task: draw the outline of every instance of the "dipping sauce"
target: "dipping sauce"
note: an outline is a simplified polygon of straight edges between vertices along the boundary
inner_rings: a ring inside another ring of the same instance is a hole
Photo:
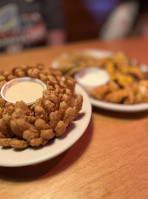
[[[86,68],[75,75],[75,78],[78,84],[84,88],[85,90],[90,91],[95,87],[103,85],[107,83],[108,83],[108,82],[110,78],[109,79],[109,74],[104,70],[97,68],[93,67],[89,67],[87,68]]]
[[[12,80],[5,85],[4,86],[2,89],[1,93],[3,98],[8,101],[14,103],[21,100],[27,103],[29,103],[33,102],[37,99],[42,97],[42,93],[45,88],[44,83],[37,79],[29,78],[20,78]]]

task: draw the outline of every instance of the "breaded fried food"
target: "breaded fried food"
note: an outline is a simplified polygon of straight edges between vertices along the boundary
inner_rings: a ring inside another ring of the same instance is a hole
[[[47,85],[47,89],[43,91],[43,94],[41,98],[37,100],[34,104],[30,105],[25,104],[25,102],[21,101],[17,102],[14,104],[7,102],[0,96],[0,146],[6,147],[10,147],[19,149],[23,149],[29,147],[36,147],[44,145],[48,143],[51,139],[62,136],[66,130],[67,127],[78,117],[82,107],[83,101],[82,95],[75,96],[75,80],[68,76],[66,76],[63,82],[61,73],[52,69],[48,71],[44,69],[43,65],[39,64],[35,66],[25,66],[13,68],[11,72],[7,73],[6,71],[0,73],[0,85],[14,78],[27,76],[40,79]]]
[[[111,82],[105,85],[96,87],[92,90],[91,95],[95,98],[99,100],[105,101],[113,103],[128,104],[132,104],[143,103],[148,102],[148,80],[142,80],[138,82],[137,82],[132,85],[124,87],[125,88],[115,87],[111,87],[115,89],[110,89],[112,84],[113,86],[115,82]]]
[[[115,103],[120,103],[126,98],[128,94],[126,90],[124,89],[123,89],[113,92],[110,93],[105,96],[104,99],[105,101]]]
[[[104,97],[109,93],[111,93],[115,91],[119,90],[119,86],[113,81],[110,81],[109,83],[105,85],[99,86],[95,88],[91,91],[91,95],[97,99],[102,100],[104,100]]]

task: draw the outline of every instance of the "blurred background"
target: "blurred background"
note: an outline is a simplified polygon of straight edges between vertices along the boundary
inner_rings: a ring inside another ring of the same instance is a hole
[[[138,36],[148,36],[148,0],[135,0],[131,1],[129,0],[98,0],[63,0],[64,7],[64,11],[66,15],[66,19],[67,37],[68,42],[74,41],[91,39],[98,38],[108,40],[116,39],[120,39],[125,37]]]
[[[45,45],[58,46],[68,43],[88,40],[95,39],[99,39],[107,41],[122,39],[128,37],[148,37],[148,0],[0,0],[0,52],[8,52],[10,53],[19,51],[23,49]]]

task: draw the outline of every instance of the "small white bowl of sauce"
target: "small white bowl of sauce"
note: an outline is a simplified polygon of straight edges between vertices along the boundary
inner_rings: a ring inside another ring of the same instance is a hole
[[[25,77],[21,77],[23,78],[18,78],[11,80],[4,85],[1,90],[1,95],[3,98],[5,100],[14,104],[18,101],[23,101],[27,104],[29,105],[34,103],[36,100],[42,97],[43,91],[44,90],[47,88],[45,84],[40,80],[35,78]]]
[[[105,70],[94,67],[88,67],[84,69],[78,73],[76,73],[74,77],[77,83],[82,87],[88,92],[89,92],[94,88],[98,86],[100,86],[108,83],[110,79],[110,76],[109,75]]]

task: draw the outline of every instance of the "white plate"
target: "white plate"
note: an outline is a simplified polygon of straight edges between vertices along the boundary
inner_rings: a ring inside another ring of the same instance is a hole
[[[118,104],[111,103],[98,100],[92,97],[90,97],[91,103],[94,106],[108,110],[122,112],[135,112],[148,110],[148,103],[134,104],[130,105]],[[113,52],[107,51],[101,51],[93,50],[89,49],[91,50],[87,50],[88,54],[94,56],[92,57],[100,58],[107,57],[111,57],[113,54]],[[148,68],[147,65],[143,64],[141,64],[140,67],[141,71],[144,73],[148,72]],[[133,63],[137,63],[137,60],[133,59]]]
[[[113,111],[124,112],[134,112],[143,111],[148,109],[148,103],[144,103],[131,105],[125,105],[110,103],[98,100],[92,97],[90,97],[90,100],[92,105],[100,108],[109,110]],[[111,57],[113,56],[114,52],[105,50],[87,49],[83,51],[82,51],[89,55],[93,56],[92,57],[100,59],[100,58]],[[142,64],[141,63],[140,68],[143,73],[148,73],[148,66],[144,64]],[[57,68],[59,65],[57,60],[55,60],[54,62],[53,60],[52,66],[53,68]],[[63,53],[61,56],[61,57],[66,58],[68,57],[68,53]],[[136,65],[137,61],[136,59],[132,59],[134,65],[134,62]],[[120,53],[122,53],[121,51]]]
[[[96,99],[92,97],[90,97],[91,103],[94,106],[108,110],[122,112],[135,112],[148,110],[148,103],[135,104],[131,105],[117,104],[101,101]],[[89,49],[88,48],[87,53],[90,55],[97,58],[111,57],[113,54],[113,52],[107,51],[97,50],[93,50]],[[147,65],[143,64],[141,64],[140,67],[141,71],[144,73],[148,72],[148,68]],[[133,63],[137,63],[137,60],[133,59]]]
[[[106,102],[101,101],[93,98],[94,97],[90,97],[91,104],[99,108],[100,108],[113,111],[124,112],[135,112],[144,111],[148,110],[148,103],[134,104],[131,105],[117,104]]]
[[[42,147],[38,149],[28,148],[24,150],[20,151],[16,151],[15,149],[6,149],[0,148],[0,166],[13,167],[23,166],[30,165],[42,162],[50,159],[60,154],[72,146],[82,135],[85,131],[89,123],[91,116],[91,104],[87,94],[86,93],[80,86],[76,85],[76,94],[82,94],[83,96],[83,104],[81,112],[82,113],[82,117],[81,117],[70,125],[63,136],[61,138],[57,138],[50,142],[49,144]]]

